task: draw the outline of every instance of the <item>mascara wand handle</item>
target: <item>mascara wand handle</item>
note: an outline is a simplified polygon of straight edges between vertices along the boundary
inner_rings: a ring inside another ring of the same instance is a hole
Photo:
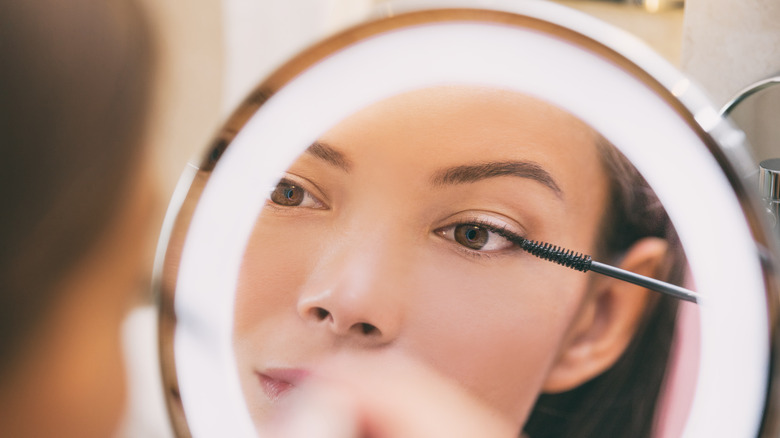
[[[698,294],[692,291],[675,285],[651,278],[595,261],[591,261],[590,269],[591,271],[628,282],[687,301],[695,303],[699,303],[700,297]]]

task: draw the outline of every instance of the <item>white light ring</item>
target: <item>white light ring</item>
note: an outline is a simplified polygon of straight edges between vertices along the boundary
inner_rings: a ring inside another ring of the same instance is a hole
[[[445,22],[398,30],[366,39],[329,57],[291,81],[261,107],[232,142],[210,179],[195,212],[183,252],[175,305],[178,322],[175,339],[177,373],[188,422],[194,436],[251,436],[253,431],[239,387],[231,341],[233,302],[232,298],[246,241],[266,196],[266,190],[305,147],[340,120],[372,102],[412,89],[451,83],[497,86],[536,96],[556,104],[593,126],[625,153],[650,182],[669,212],[689,257],[698,290],[707,298],[702,308],[702,341],[699,380],[685,436],[744,436],[757,434],[767,381],[768,341],[763,280],[751,236],[737,199],[714,159],[688,125],[651,89],[611,63],[565,41],[534,31],[488,23]],[[644,114],[632,113],[625,103],[633,102]],[[433,53],[437,57],[435,65],[426,62]],[[697,177],[687,178],[694,168]],[[712,205],[721,207],[714,215]]]

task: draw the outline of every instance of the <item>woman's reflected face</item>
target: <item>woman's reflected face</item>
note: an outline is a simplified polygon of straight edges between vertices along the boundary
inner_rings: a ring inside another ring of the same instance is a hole
[[[460,384],[477,397],[522,424],[553,369],[589,289],[589,277],[535,258],[519,250],[508,237],[516,235],[593,253],[606,203],[608,182],[595,147],[595,132],[572,116],[544,102],[517,93],[472,87],[444,87],[410,92],[375,104],[342,121],[313,144],[290,168],[271,193],[248,244],[239,279],[235,309],[234,344],[243,392],[256,422],[261,423],[273,406],[317,361],[329,355],[394,350],[413,357]]]

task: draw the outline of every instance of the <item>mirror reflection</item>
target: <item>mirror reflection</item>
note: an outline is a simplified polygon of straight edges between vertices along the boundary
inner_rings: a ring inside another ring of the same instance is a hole
[[[556,436],[651,436],[670,355],[678,302],[639,286],[590,273],[583,274],[534,257],[517,248],[515,237],[551,242],[636,273],[684,286],[687,260],[662,204],[633,165],[596,131],[572,115],[540,99],[504,89],[469,86],[442,86],[410,91],[370,105],[329,129],[291,165],[270,193],[249,240],[240,269],[235,300],[233,343],[241,388],[254,423],[261,429],[277,408],[324,358],[392,350],[421,362],[440,375],[452,380],[531,437]]]

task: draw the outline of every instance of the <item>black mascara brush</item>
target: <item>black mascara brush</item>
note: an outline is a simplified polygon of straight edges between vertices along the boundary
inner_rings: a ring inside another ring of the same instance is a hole
[[[510,239],[523,250],[537,257],[583,272],[591,271],[628,282],[690,302],[698,303],[700,298],[698,294],[687,289],[668,283],[631,272],[592,260],[591,256],[579,253],[547,243],[529,240],[512,236]]]

